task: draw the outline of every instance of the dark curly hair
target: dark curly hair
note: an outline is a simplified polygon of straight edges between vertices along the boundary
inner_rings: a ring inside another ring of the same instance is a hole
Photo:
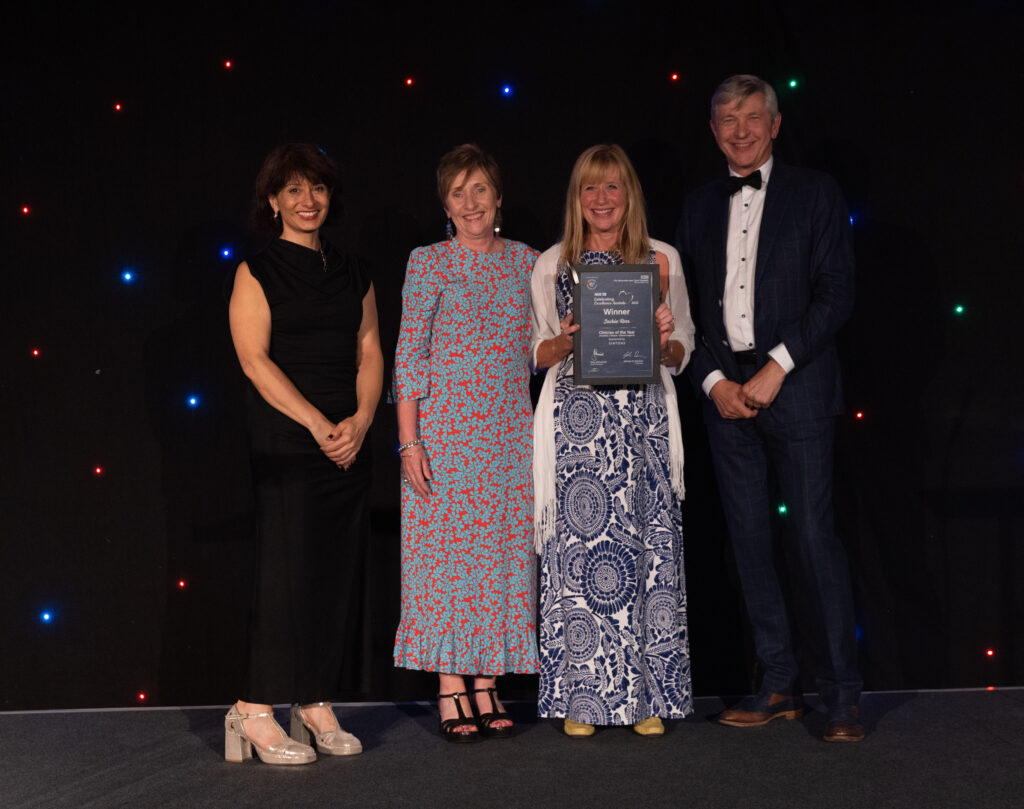
[[[338,169],[333,160],[318,146],[306,143],[291,143],[276,147],[265,158],[255,181],[251,219],[256,228],[268,230],[281,229],[281,224],[274,217],[268,198],[278,193],[295,177],[302,177],[313,183],[321,183],[327,186],[332,194],[340,185]]]

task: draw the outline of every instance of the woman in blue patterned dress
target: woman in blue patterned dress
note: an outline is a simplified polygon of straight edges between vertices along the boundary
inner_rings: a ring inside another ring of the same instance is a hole
[[[528,382],[530,275],[537,253],[527,245],[498,236],[501,178],[494,159],[474,145],[463,145],[444,155],[438,168],[438,194],[449,219],[450,240],[412,251],[403,290],[403,313],[394,374],[402,473],[402,602],[394,655],[396,666],[439,673],[441,731],[445,740],[461,742],[512,734],[512,723],[495,695],[495,677],[506,672],[536,672],[535,559],[532,546],[531,411]]]
[[[682,443],[672,374],[678,374],[688,361],[694,333],[679,257],[675,249],[648,236],[641,188],[631,162],[619,145],[598,145],[583,152],[571,172],[562,240],[539,257],[532,278],[532,362],[535,370],[548,369],[535,417],[535,521],[537,550],[541,555],[539,716],[563,718],[569,736],[591,736],[595,725],[630,725],[643,736],[664,733],[663,718],[681,718],[692,711],[680,506],[683,494]],[[573,361],[572,264],[657,264],[661,280],[662,301],[655,314],[661,340],[662,384],[592,387],[573,384]]]

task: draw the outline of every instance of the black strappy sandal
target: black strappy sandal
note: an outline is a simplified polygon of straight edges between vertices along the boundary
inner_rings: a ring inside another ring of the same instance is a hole
[[[476,717],[480,731],[485,737],[498,739],[505,738],[511,738],[515,733],[515,725],[505,726],[493,726],[496,721],[505,720],[512,721],[511,716],[506,712],[498,710],[498,704],[495,696],[497,687],[471,689],[469,693],[473,694],[482,693],[487,693],[491,703],[491,711],[486,713],[477,713]],[[475,714],[477,711],[475,699],[472,704]]]
[[[439,726],[440,735],[447,741],[454,743],[469,743],[481,740],[480,725],[474,717],[467,717],[463,711],[460,698],[464,696],[468,696],[468,692],[454,692],[449,694],[438,694],[438,700],[451,698],[455,703],[459,717],[440,721]],[[475,730],[465,730],[457,731],[456,728],[467,725],[473,726]]]

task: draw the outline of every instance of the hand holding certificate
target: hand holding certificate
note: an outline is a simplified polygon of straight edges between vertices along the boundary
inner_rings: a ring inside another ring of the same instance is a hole
[[[660,382],[660,337],[655,322],[655,312],[658,306],[660,285],[657,265],[575,265],[574,270],[574,321],[580,327],[574,336],[574,380],[576,384],[599,385],[647,384]]]

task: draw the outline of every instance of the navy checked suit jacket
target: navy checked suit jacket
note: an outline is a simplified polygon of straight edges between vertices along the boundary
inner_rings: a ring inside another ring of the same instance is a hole
[[[845,410],[834,335],[851,314],[854,298],[854,261],[849,214],[837,183],[821,172],[784,165],[776,159],[768,182],[760,230],[754,285],[754,325],[756,350],[761,354],[783,341],[794,363],[770,409],[771,418],[786,422],[837,415]],[[741,379],[724,326],[722,300],[726,274],[726,250],[729,198],[724,179],[709,184],[688,195],[676,238],[694,305],[698,339],[688,369],[698,390],[707,374],[718,368],[733,382]],[[701,392],[706,419],[722,421],[713,402]]]

